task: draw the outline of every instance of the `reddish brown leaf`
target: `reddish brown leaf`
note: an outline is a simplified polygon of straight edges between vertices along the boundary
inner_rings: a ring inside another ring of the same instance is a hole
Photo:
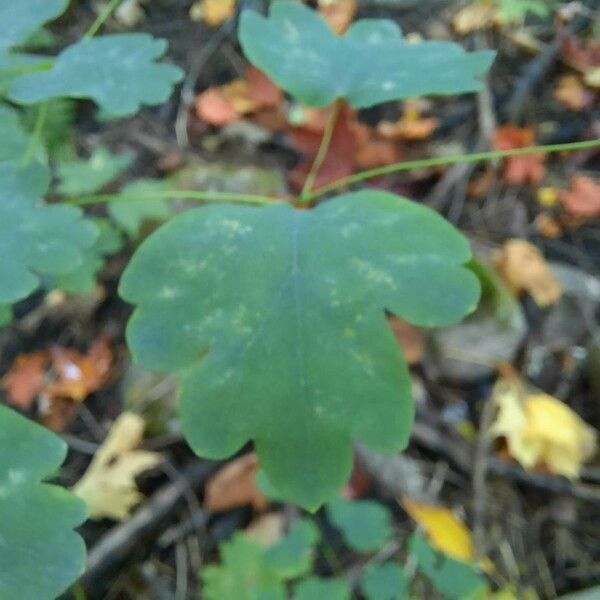
[[[600,67],[600,40],[596,39],[582,40],[575,36],[566,36],[561,41],[561,46],[560,50],[562,58],[572,66],[580,71],[585,72]]]
[[[425,351],[425,340],[421,329],[403,320],[396,317],[390,317],[389,322],[396,337],[404,352],[408,364],[413,365],[418,364],[423,358]]]
[[[600,185],[589,177],[581,176],[572,176],[570,190],[559,192],[559,200],[567,213],[571,216],[582,219],[591,219],[600,218]]]
[[[251,66],[246,70],[246,80],[248,85],[247,92],[247,98],[261,108],[275,108],[281,105],[284,97],[283,91],[272,82],[263,72],[256,68]]]
[[[225,511],[242,506],[251,505],[258,511],[263,511],[268,507],[269,503],[267,499],[258,488],[256,484],[256,478],[259,468],[258,458],[254,452],[240,457],[234,460],[222,469],[207,482],[205,496],[205,509],[212,511]]]
[[[104,336],[98,339],[92,346],[87,354],[83,355],[75,350],[58,347],[54,347],[51,351],[52,367],[57,377],[56,382],[48,386],[45,391],[52,398],[64,398],[80,402],[84,400],[92,393],[102,388],[108,379],[113,359],[113,355],[108,338]]]
[[[358,10],[358,0],[319,0],[318,5],[318,11],[324,18],[335,33],[342,36],[348,29],[355,17]]]
[[[511,157],[506,159],[503,180],[508,185],[528,185],[536,186],[540,184],[545,177],[546,169],[545,164],[547,157],[543,154],[533,154],[531,155]],[[504,151],[535,146],[535,135],[532,128],[522,128],[515,125],[506,125],[497,129],[493,138],[493,146],[495,150]]]
[[[586,88],[579,77],[575,75],[565,75],[558,80],[557,86],[554,91],[554,96],[555,100],[567,108],[574,111],[581,111],[593,105],[595,94]]]
[[[19,355],[4,378],[3,384],[7,392],[7,399],[9,404],[22,410],[27,410],[31,408],[34,402],[45,386],[46,374],[46,370],[50,358],[47,351],[29,353]]]
[[[196,103],[196,110],[199,117],[206,122],[212,125],[219,127],[238,121],[241,117],[231,102],[224,94],[223,88],[219,87],[214,87],[207,90],[198,96]]]

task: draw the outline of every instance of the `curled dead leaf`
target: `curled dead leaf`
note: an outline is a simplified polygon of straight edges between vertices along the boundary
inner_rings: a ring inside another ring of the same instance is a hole
[[[576,175],[571,178],[570,189],[560,192],[558,198],[565,211],[571,216],[583,220],[600,218],[600,185],[591,178],[579,175]]]
[[[339,35],[343,35],[350,26],[354,19],[358,10],[358,0],[318,0],[318,11],[327,22],[333,31]]]
[[[46,369],[50,360],[49,353],[45,351],[27,353],[18,356],[5,376],[3,380],[3,385],[7,392],[7,400],[10,405],[23,410],[29,410],[46,385]]]
[[[597,445],[597,433],[563,402],[549,395],[537,392],[531,393],[522,382],[511,379],[500,379],[495,386],[492,398],[498,409],[496,418],[489,432],[494,437],[503,437],[506,441],[510,455],[526,469],[544,468],[552,473],[572,478],[578,477],[583,463],[595,453]]]
[[[589,90],[584,86],[580,77],[576,75],[565,75],[558,80],[557,85],[554,91],[554,97],[556,101],[570,110],[575,111],[581,111],[591,106],[594,101],[594,93]]]
[[[139,474],[156,466],[162,462],[161,454],[136,449],[142,441],[145,424],[140,416],[130,412],[123,412],[113,424],[107,437],[96,453],[84,475],[73,488],[73,492],[87,503],[90,511],[90,518],[95,519],[109,518],[119,521],[128,520],[132,510],[144,497],[137,489],[135,479]]]
[[[511,291],[516,295],[526,292],[530,294],[538,306],[546,307],[556,303],[560,300],[562,292],[561,284],[552,273],[540,251],[533,245],[525,240],[515,239],[510,239],[503,245],[502,250],[496,253],[494,257],[494,266]]]
[[[545,163],[547,159],[546,154],[533,154],[529,155],[510,157],[505,160],[505,167],[503,177],[504,182],[508,185],[525,185],[538,186],[544,178],[546,173]],[[502,151],[531,147],[535,145],[535,134],[533,129],[509,124],[496,129],[492,140],[492,144],[495,150]]]
[[[242,506],[251,505],[258,511],[264,511],[269,505],[268,500],[259,489],[256,482],[256,476],[260,467],[255,453],[250,453],[233,460],[209,480],[206,485],[204,505],[206,509],[214,512],[225,511]]]

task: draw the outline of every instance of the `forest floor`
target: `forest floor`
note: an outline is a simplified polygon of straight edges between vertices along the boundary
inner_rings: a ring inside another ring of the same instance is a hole
[[[410,364],[418,416],[409,447],[401,456],[384,456],[358,446],[354,474],[344,493],[348,498],[377,500],[394,512],[394,546],[374,561],[406,555],[402,542],[415,530],[415,521],[403,505],[404,499],[443,506],[469,527],[475,557],[491,560],[490,581],[501,590],[511,583],[547,599],[590,587],[600,580],[600,463],[593,438],[600,427],[600,341],[598,330],[600,299],[600,151],[592,150],[393,174],[363,184],[413,199],[439,211],[470,238],[483,273],[484,295],[480,308],[462,324],[443,331],[426,331],[389,317]],[[223,476],[224,465],[198,459],[183,440],[176,415],[177,382],[134,366],[125,344],[125,327],[132,310],[117,294],[118,280],[134,249],[158,224],[145,222],[139,237],[129,237],[100,275],[98,288],[90,295],[39,294],[18,306],[14,323],[0,333],[0,367],[4,376],[3,398],[62,436],[71,451],[56,481],[71,487],[80,479],[119,415],[126,410],[144,415],[146,430],[142,449],[160,454],[162,463],[135,477],[143,499],[130,518],[89,520],[81,529],[91,557],[86,574],[69,597],[159,599],[202,597],[200,574],[204,564],[219,562],[218,546],[238,530],[265,525],[269,514],[283,527],[298,515],[294,507],[268,501],[255,486],[256,462],[248,447]],[[490,48],[499,52],[485,87],[479,94],[391,103],[365,111],[344,110],[317,184],[321,185],[359,170],[407,160],[487,150],[580,141],[600,137],[598,2],[563,2],[546,17],[531,16],[511,24],[469,19],[468,2],[388,0],[360,3],[358,17],[386,17],[399,23],[407,36],[457,41],[470,50]],[[300,108],[247,66],[236,39],[236,14],[214,26],[190,17],[191,0],[126,1],[131,11],[109,21],[105,31],[142,30],[169,40],[168,60],[184,69],[186,78],[168,103],[121,122],[98,122],[93,105],[78,104],[69,136],[78,157],[85,159],[101,148],[134,158],[101,189],[111,193],[139,177],[166,180],[185,189],[255,193],[283,197],[300,188],[324,127],[324,113]],[[314,564],[317,575],[356,578],[366,559],[344,547],[321,511],[316,516],[325,539]],[[99,2],[79,2],[52,28],[61,47],[79,38],[96,16]],[[46,382],[22,396],[30,377]],[[527,442],[539,448],[532,465],[529,461]],[[173,211],[183,211],[190,203],[174,200]],[[529,440],[518,439],[519,428],[528,427]],[[536,404],[540,397],[551,404],[546,412]],[[77,381],[69,380],[69,369],[78,371]],[[510,403],[517,396],[521,413]],[[105,215],[103,207],[88,212]]]

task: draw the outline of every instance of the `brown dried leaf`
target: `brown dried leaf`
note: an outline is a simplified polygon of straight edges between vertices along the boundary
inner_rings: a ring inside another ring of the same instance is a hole
[[[408,364],[413,365],[420,363],[424,357],[425,349],[425,340],[421,329],[403,320],[396,317],[390,317],[388,320],[391,326],[395,336],[402,348]]]
[[[45,387],[46,379],[46,369],[50,360],[49,353],[45,351],[27,353],[18,356],[5,376],[3,380],[3,385],[7,392],[7,400],[9,404],[22,410],[26,410],[30,409],[38,396]]]
[[[557,85],[554,91],[554,96],[555,100],[570,110],[577,111],[581,111],[592,106],[594,99],[594,94],[584,86],[579,76],[575,75],[565,75],[558,80]]]
[[[421,101],[415,100],[408,100],[405,104],[402,118],[395,122],[383,122],[379,124],[377,130],[384,138],[399,139],[409,141],[422,141],[430,138],[440,124],[438,118],[423,118]]]
[[[190,17],[195,21],[203,20],[207,24],[212,27],[218,27],[232,17],[235,12],[237,0],[198,0],[190,10]]]
[[[256,483],[256,478],[259,468],[258,458],[254,452],[240,457],[234,460],[222,469],[207,482],[204,505],[207,510],[216,512],[225,511],[241,506],[252,505],[256,511],[264,511],[269,505],[268,500],[259,489]]]
[[[559,200],[566,212],[571,216],[583,220],[600,218],[600,185],[595,182],[592,178],[584,176],[576,175],[571,178],[570,190],[559,192]]]
[[[522,185],[529,184],[533,186],[539,185],[545,177],[546,170],[545,163],[547,158],[546,154],[533,154],[529,155],[506,158],[503,179],[507,185]],[[492,142],[494,150],[505,151],[535,146],[535,134],[532,128],[522,127],[510,124],[498,128],[495,133]]]
[[[556,303],[560,300],[562,289],[560,284],[547,265],[542,254],[535,246],[524,240],[516,239],[509,239],[503,246],[502,250],[494,256],[494,262],[496,269],[511,291],[516,295],[526,292],[530,294],[538,306],[545,307]]]
[[[343,35],[350,26],[354,19],[358,10],[358,0],[318,0],[318,11],[327,22],[333,31],[338,35]]]
[[[456,33],[463,36],[478,31],[492,27],[494,25],[497,14],[497,9],[494,5],[477,2],[461,9],[456,13],[452,21],[453,27]]]
[[[56,382],[46,387],[45,391],[48,396],[69,399],[79,402],[83,401],[92,393],[101,389],[108,380],[113,360],[113,354],[108,337],[102,336],[92,345],[88,353],[83,355],[75,350],[58,347],[52,348],[50,354],[52,362],[52,368],[57,378]]]

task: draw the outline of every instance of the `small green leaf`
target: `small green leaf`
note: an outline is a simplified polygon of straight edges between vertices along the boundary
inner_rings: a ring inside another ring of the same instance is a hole
[[[171,65],[155,63],[166,51],[166,41],[141,34],[118,34],[83,40],[67,48],[58,55],[51,70],[19,76],[12,81],[9,92],[10,98],[17,103],[31,104],[59,97],[88,98],[94,100],[104,112],[114,117],[121,117],[133,114],[143,105],[157,105],[167,100],[174,84],[181,80],[183,74],[180,69]]]
[[[221,564],[217,566],[209,566],[204,568],[201,573],[203,581],[203,597],[207,600],[223,600],[227,599],[244,600],[285,600],[285,589],[280,576],[268,564],[265,557],[265,549],[255,541],[251,540],[241,533],[236,533],[230,541],[220,545],[221,557]]]
[[[96,285],[96,278],[99,271],[104,267],[107,257],[116,253],[122,248],[123,242],[122,237],[107,219],[98,218],[90,220],[97,226],[99,234],[94,244],[82,253],[82,261],[78,268],[57,278],[53,286],[72,294],[83,294],[91,292]]]
[[[96,226],[84,218],[80,209],[66,206],[46,205],[37,199],[45,193],[49,184],[49,174],[47,169],[36,163],[22,169],[12,163],[0,163],[0,304],[13,303],[26,297],[39,287],[42,276],[59,276],[71,272],[83,262],[85,251],[93,245],[98,235]]]
[[[28,136],[24,129],[18,112],[4,104],[0,104],[0,139],[2,142],[0,145],[0,162],[18,160],[25,155],[28,145]]]
[[[426,576],[437,591],[449,600],[461,600],[467,597],[476,597],[487,589],[487,582],[474,565],[458,561],[439,552],[433,548],[422,534],[416,532],[411,538],[409,545],[410,552],[417,561],[418,569]]]
[[[341,532],[348,546],[359,552],[374,552],[382,548],[391,538],[393,532],[391,514],[389,510],[381,504],[373,501],[350,501],[339,497],[327,506],[327,515],[330,520]]]
[[[41,480],[53,474],[65,458],[67,448],[65,443],[53,434],[0,404],[0,599],[30,599],[43,600],[55,598],[82,574],[85,564],[85,548],[83,540],[72,530],[86,519],[87,512],[85,504],[70,493],[60,487],[41,483]]]
[[[295,522],[288,533],[276,544],[266,551],[266,560],[270,567],[274,570],[284,579],[296,578],[309,572],[312,566],[314,547],[320,537],[319,531],[313,522],[307,519],[300,519]]]
[[[164,199],[148,197],[147,199],[140,200],[113,202],[108,205],[108,213],[116,224],[133,239],[138,238],[142,227],[146,222],[167,220],[172,215],[170,202]],[[166,191],[170,187],[168,181],[148,179],[139,179],[123,187],[120,194],[140,194]]]
[[[56,18],[62,14],[68,5],[68,0],[29,0],[21,2],[17,0],[0,0],[0,51],[22,44],[44,24]]]
[[[410,583],[410,579],[400,564],[393,562],[389,562],[381,565],[378,564],[370,565],[365,571],[361,579],[361,588],[367,600],[406,600]]]
[[[503,20],[507,22],[511,22],[525,18],[530,13],[542,18],[547,17],[550,13],[550,9],[548,5],[548,0],[497,0],[500,6],[500,15]]]
[[[153,370],[178,373],[181,381],[182,424],[186,437],[199,456],[229,457],[250,440],[254,440],[263,470],[281,496],[311,510],[335,496],[350,475],[353,459],[352,440],[357,439],[378,451],[397,452],[407,445],[413,418],[409,375],[402,354],[385,318],[386,309],[419,326],[433,327],[454,323],[476,307],[479,291],[477,278],[462,266],[471,256],[468,242],[434,211],[384,192],[365,191],[338,197],[312,210],[296,210],[287,205],[261,207],[217,205],[191,210],[169,221],[139,247],[125,271],[119,290],[124,299],[138,305],[127,331],[129,346],[139,364]]]
[[[388,101],[427,95],[443,95],[470,92],[480,89],[481,83],[478,79],[489,69],[494,57],[494,52],[482,51],[468,53],[456,44],[448,42],[425,42],[414,44],[405,41],[397,25],[389,20],[366,19],[356,22],[343,37],[338,37],[318,14],[301,3],[284,0],[277,0],[271,4],[270,17],[266,18],[253,11],[247,10],[242,13],[239,37],[244,53],[253,64],[265,72],[280,86],[304,104],[315,107],[324,107],[341,98],[346,99],[354,108],[364,108]]]
[[[315,577],[311,577],[302,581],[295,586],[294,600],[350,600],[350,591],[346,583],[340,579],[327,579]]]
[[[11,322],[13,318],[13,314],[11,306],[9,305],[0,304],[0,327],[3,327],[7,325]]]
[[[119,155],[113,154],[104,148],[99,148],[93,152],[92,156],[87,160],[75,160],[60,164],[58,168],[58,176],[60,180],[58,192],[64,196],[71,197],[96,193],[118,177],[133,163],[135,156],[132,152]]]

